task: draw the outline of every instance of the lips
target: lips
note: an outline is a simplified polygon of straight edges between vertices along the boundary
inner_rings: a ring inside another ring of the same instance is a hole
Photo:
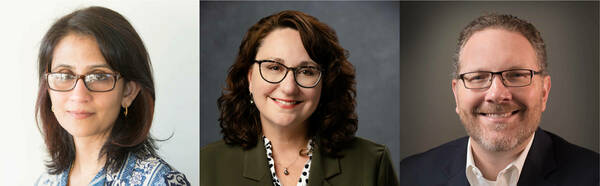
[[[508,112],[503,112],[487,113],[477,113],[480,115],[493,118],[507,118],[519,112],[521,110],[514,110],[516,111]]]
[[[287,99],[278,98],[268,97],[281,107],[284,108],[289,109],[287,108],[292,108],[301,103],[302,103],[302,101]]]
[[[95,113],[84,111],[67,111],[68,115],[69,113],[73,118],[78,119],[84,119],[89,117]]]

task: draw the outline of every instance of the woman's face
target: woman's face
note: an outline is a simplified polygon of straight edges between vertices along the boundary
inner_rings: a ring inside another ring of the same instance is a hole
[[[273,84],[264,80],[261,76],[258,63],[254,63],[248,74],[249,84],[249,89],[252,94],[254,102],[260,113],[261,123],[283,127],[291,125],[304,123],[315,110],[319,102],[322,86],[320,81],[314,88],[304,88],[296,84],[295,78],[291,69],[281,82]],[[258,50],[255,60],[270,60],[278,62],[288,67],[309,66],[313,66],[318,67],[319,65],[310,58],[306,50],[305,50],[298,31],[288,28],[274,30],[264,38],[261,45]]]
[[[121,106],[129,106],[139,91],[137,84],[133,82],[126,83],[122,78],[118,79],[113,90],[106,92],[92,92],[87,89],[82,79],[77,80],[75,87],[71,91],[61,92],[52,90],[48,90],[52,104],[52,110],[60,125],[74,137],[104,137],[108,135],[120,111]],[[75,75],[85,75],[93,73],[113,73],[115,72],[107,63],[99,49],[95,39],[90,36],[75,34],[67,34],[57,45],[54,51],[50,72],[55,73],[63,73]]]

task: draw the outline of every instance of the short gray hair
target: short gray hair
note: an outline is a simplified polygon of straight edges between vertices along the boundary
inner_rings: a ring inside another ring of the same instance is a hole
[[[499,14],[491,13],[479,17],[471,22],[462,30],[458,39],[457,48],[454,57],[454,68],[453,77],[458,79],[459,63],[459,56],[462,49],[470,37],[477,32],[489,28],[499,28],[520,33],[530,42],[535,51],[538,61],[539,69],[544,75],[548,74],[546,70],[548,66],[545,44],[539,31],[530,23],[515,16],[507,14]]]

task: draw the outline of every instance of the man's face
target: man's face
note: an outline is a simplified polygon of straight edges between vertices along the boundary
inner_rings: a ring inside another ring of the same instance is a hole
[[[547,100],[551,85],[550,76],[535,74],[529,86],[519,87],[506,87],[502,82],[500,75],[493,75],[490,88],[479,89],[466,89],[461,79],[452,79],[452,87],[457,105],[456,110],[467,132],[479,146],[491,151],[508,151],[523,143],[534,133],[540,122],[541,114],[545,109]],[[534,49],[527,39],[519,33],[501,29],[489,28],[477,32],[472,35],[464,46],[459,55],[459,74],[477,71],[488,71],[495,72],[512,69],[530,69],[536,71],[540,70]]]

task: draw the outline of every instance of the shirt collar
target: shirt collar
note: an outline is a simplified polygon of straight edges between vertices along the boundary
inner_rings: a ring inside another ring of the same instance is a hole
[[[477,174],[481,174],[474,162],[471,145],[471,137],[469,137],[467,148],[466,172],[466,176],[469,182],[473,185],[474,182],[478,182],[474,179],[477,179]],[[526,147],[515,160],[508,164],[503,170],[509,169],[509,168],[514,166],[516,168],[517,174],[513,176],[516,178],[514,179],[516,184],[516,181],[518,181],[520,174],[524,164],[526,158],[532,144],[533,140],[535,136],[535,133],[533,133],[531,138],[528,143]],[[484,178],[483,179],[483,175],[481,175],[482,180],[479,181],[486,181],[490,181]]]

